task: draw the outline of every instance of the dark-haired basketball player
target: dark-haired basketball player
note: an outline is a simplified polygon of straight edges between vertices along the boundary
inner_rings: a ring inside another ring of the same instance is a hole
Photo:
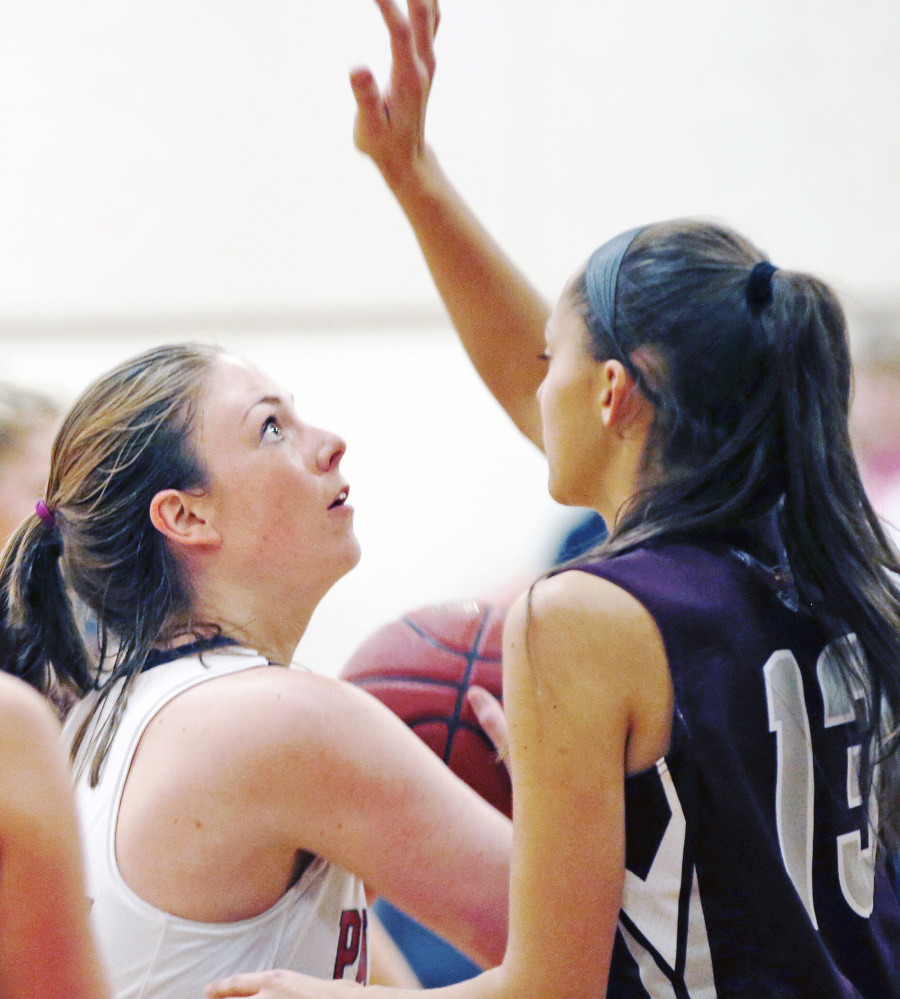
[[[885,999],[900,996],[900,908],[886,877],[879,840],[890,837],[900,800],[896,729],[900,718],[900,564],[863,492],[847,433],[851,369],[843,314],[834,294],[817,279],[773,265],[748,241],[724,226],[682,219],[642,226],[607,241],[575,272],[551,313],[460,202],[423,141],[424,110],[434,67],[432,43],[437,14],[432,0],[410,0],[409,24],[390,0],[377,0],[390,31],[394,60],[390,89],[382,95],[367,70],[354,73],[358,146],[374,159],[414,229],[445,302],[477,370],[524,434],[546,452],[553,498],[599,512],[611,531],[604,548],[543,577],[511,608],[504,641],[504,694],[509,723],[515,827],[509,946],[501,967],[438,993],[448,999],[578,999],[599,996],[664,999]],[[250,976],[213,985],[207,995],[332,999],[348,989],[294,976]]]

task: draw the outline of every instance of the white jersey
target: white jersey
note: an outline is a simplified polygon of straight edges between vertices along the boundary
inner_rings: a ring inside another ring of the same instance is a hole
[[[114,999],[199,999],[206,983],[236,973],[285,968],[326,979],[343,978],[365,982],[367,978],[366,907],[363,885],[359,877],[316,857],[298,880],[273,907],[258,916],[236,922],[207,924],[173,916],[144,901],[126,884],[118,868],[115,853],[115,829],[125,781],[142,733],[155,715],[177,695],[196,685],[226,674],[267,665],[267,661],[253,652],[235,647],[164,663],[140,675],[129,697],[127,706],[106,758],[97,787],[90,788],[86,772],[77,783],[76,794],[85,847],[88,886],[94,930],[113,984]],[[65,726],[63,738],[70,744],[93,702],[93,694],[74,709]]]

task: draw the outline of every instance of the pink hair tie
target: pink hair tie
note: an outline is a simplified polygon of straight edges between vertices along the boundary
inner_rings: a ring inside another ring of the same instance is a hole
[[[35,506],[35,510],[36,514],[44,526],[48,528],[53,527],[56,521],[54,512],[49,509],[43,500],[38,500]]]

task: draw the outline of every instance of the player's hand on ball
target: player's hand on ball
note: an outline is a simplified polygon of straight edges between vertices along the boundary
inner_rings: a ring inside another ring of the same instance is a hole
[[[389,184],[399,179],[425,150],[424,127],[429,92],[435,69],[433,41],[439,19],[437,0],[408,0],[409,18],[404,17],[393,0],[375,0],[387,26],[391,43],[392,65],[389,83],[382,93],[369,69],[359,67],[351,72],[350,79],[358,110],[354,131],[354,140],[358,148],[373,159]]]
[[[204,991],[208,999],[236,999],[240,997],[257,997],[261,999],[344,999],[351,996],[355,999],[361,986],[350,982],[326,981],[286,970],[275,970],[262,972],[235,975],[207,985]]]
[[[498,756],[508,768],[508,727],[501,703],[489,691],[479,686],[471,686],[467,694],[469,702],[480,724],[494,745]]]

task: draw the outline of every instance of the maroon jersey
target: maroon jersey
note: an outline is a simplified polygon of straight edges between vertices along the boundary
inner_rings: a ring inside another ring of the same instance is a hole
[[[604,561],[586,559],[575,566],[609,580],[635,596],[651,614],[663,638],[675,692],[675,714],[670,752],[652,769],[626,779],[626,882],[610,977],[608,996],[686,999],[788,997],[826,999],[889,999],[900,996],[900,906],[888,882],[856,780],[859,739],[852,698],[835,669],[835,643],[856,641],[852,636],[834,636],[796,610],[789,592],[777,589],[774,575],[730,543],[692,540],[651,544]]]

